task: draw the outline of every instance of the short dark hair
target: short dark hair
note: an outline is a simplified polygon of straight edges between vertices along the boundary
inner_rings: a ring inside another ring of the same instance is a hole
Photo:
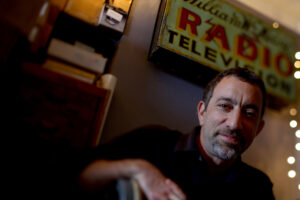
[[[221,72],[213,79],[207,85],[203,94],[202,100],[205,104],[206,109],[209,102],[213,94],[214,90],[216,86],[223,78],[231,76],[235,77],[244,82],[246,82],[259,87],[262,93],[263,97],[262,108],[262,112],[261,117],[262,117],[265,111],[266,103],[266,89],[263,81],[258,75],[251,71],[246,68],[236,67],[235,68],[231,68],[227,70],[225,70]]]

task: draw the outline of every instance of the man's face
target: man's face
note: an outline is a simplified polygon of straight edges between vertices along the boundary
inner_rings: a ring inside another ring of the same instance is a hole
[[[204,102],[200,101],[198,108],[198,114],[201,127],[202,125],[200,139],[202,147],[208,156],[212,158],[217,158],[223,160],[230,160],[234,159],[248,148],[254,139],[261,130],[264,124],[261,119],[262,105],[263,100],[262,93],[258,87],[242,81],[235,77],[230,76],[222,79],[216,86],[208,105],[204,105]]]

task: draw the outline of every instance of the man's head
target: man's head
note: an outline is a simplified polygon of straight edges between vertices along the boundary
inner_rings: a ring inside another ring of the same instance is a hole
[[[213,94],[215,88],[218,83],[225,77],[229,76],[233,76],[241,80],[242,81],[255,85],[259,87],[263,95],[262,114],[261,116],[262,118],[265,110],[266,102],[266,91],[264,83],[260,77],[253,72],[248,70],[249,69],[243,68],[238,67],[236,68],[232,68],[224,71],[218,74],[214,79],[210,81],[208,85],[207,85],[203,94],[202,100],[207,106]]]
[[[201,145],[207,155],[213,159],[226,160],[233,160],[236,158],[249,147],[252,142],[262,129],[264,124],[262,118],[265,107],[266,92],[263,81],[254,73],[246,69],[238,68],[234,68],[222,72],[208,84],[203,96],[203,100],[198,104],[198,116],[201,127],[202,125],[200,139]]]

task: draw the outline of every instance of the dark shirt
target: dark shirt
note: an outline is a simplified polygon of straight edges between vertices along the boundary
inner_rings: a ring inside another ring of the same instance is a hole
[[[161,170],[164,175],[170,178],[180,186],[186,194],[189,199],[256,199],[262,199],[266,200],[273,199],[272,184],[269,178],[262,172],[242,162],[240,158],[236,160],[234,164],[225,172],[217,175],[211,175],[207,164],[199,152],[196,142],[196,135],[200,133],[200,127],[196,128],[193,133],[187,134],[181,134],[180,132],[171,130],[161,127],[145,127],[133,131],[115,140],[112,144],[100,146],[100,158],[116,159],[129,158],[142,158],[149,161]]]

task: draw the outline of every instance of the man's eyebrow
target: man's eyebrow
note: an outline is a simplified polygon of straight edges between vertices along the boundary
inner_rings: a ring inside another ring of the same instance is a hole
[[[244,108],[249,109],[247,108],[253,109],[257,112],[259,112],[259,110],[258,106],[257,106],[253,104],[247,104],[249,105],[245,105]]]
[[[238,103],[237,102],[230,98],[226,97],[222,97],[218,98],[216,102],[219,103],[217,102],[223,101],[234,104],[234,105]]]

